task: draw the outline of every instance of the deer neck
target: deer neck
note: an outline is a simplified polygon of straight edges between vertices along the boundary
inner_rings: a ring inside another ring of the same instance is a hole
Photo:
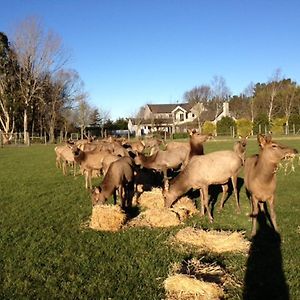
[[[260,155],[256,166],[257,176],[257,177],[261,179],[262,182],[269,182],[273,181],[276,175],[277,166],[278,164],[267,160],[267,158],[263,156],[265,155]]]

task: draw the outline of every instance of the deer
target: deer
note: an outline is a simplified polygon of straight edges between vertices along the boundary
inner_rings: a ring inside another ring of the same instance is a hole
[[[68,164],[72,165],[73,169],[74,177],[76,174],[76,165],[74,159],[74,157],[70,148],[66,145],[60,145],[55,147],[56,159],[56,167],[61,168],[62,168],[63,174],[64,175],[68,174],[67,173],[67,164]]]
[[[110,165],[101,185],[101,186],[95,188],[92,193],[92,205],[103,204],[113,195],[114,199],[114,204],[116,205],[117,196],[116,193],[118,189],[121,200],[121,204],[122,208],[129,207],[131,206],[131,202],[134,190],[134,179],[133,162],[130,157],[121,157]]]
[[[93,170],[99,171],[99,173],[103,166],[102,164],[104,157],[110,153],[109,151],[100,151],[96,149],[91,151],[84,151],[80,149],[75,145],[69,145],[69,146],[72,151],[74,158],[75,162],[79,164],[81,169],[85,174],[85,186],[87,190],[88,188],[92,189],[92,185],[91,181],[92,175]]]
[[[171,180],[167,189],[163,193],[165,207],[169,208],[182,196],[187,193],[191,189],[200,189],[201,201],[201,215],[204,216],[206,208],[210,222],[213,222],[213,218],[209,209],[208,186],[214,184],[223,184],[227,183],[229,179],[236,178],[242,166],[242,160],[234,151],[228,150],[218,151],[199,156],[200,155],[193,156],[183,170],[178,176]],[[237,195],[236,181],[232,180],[235,193]]]
[[[264,211],[264,207],[267,207],[267,202],[270,209],[270,220],[275,231],[278,232],[275,209],[274,208],[275,202],[276,180],[276,172],[278,165],[281,160],[293,157],[299,152],[297,150],[273,141],[271,136],[259,134],[257,140],[260,148],[260,152],[246,159],[244,169],[244,176],[246,191],[249,198],[250,198],[252,209],[251,215],[252,219],[252,225],[251,236],[253,237],[256,233],[257,221],[257,217],[259,210]]]
[[[243,136],[239,136],[239,140],[234,143],[233,150],[241,159],[242,161],[242,165],[244,165],[246,152],[246,148],[248,136],[242,137]],[[221,211],[224,207],[224,203],[226,199],[226,194],[228,191],[228,183],[222,185],[222,196],[220,202],[219,210]],[[240,213],[241,211],[239,201],[239,196],[236,190],[234,190],[235,195],[237,212]],[[237,185],[237,177],[232,176],[234,177],[231,178],[233,186],[234,184]]]
[[[167,151],[159,150],[154,154],[150,156],[146,156],[143,154],[139,153],[134,159],[135,164],[141,168],[145,168],[154,170],[163,173],[164,179],[164,185],[167,185],[168,180],[167,173],[168,169],[178,169],[182,165],[186,158],[186,154],[179,148],[178,149],[166,150]]]

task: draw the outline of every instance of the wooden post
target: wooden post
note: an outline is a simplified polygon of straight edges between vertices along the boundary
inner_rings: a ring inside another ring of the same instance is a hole
[[[295,136],[296,133],[295,122],[293,125],[293,133]]]
[[[47,140],[46,131],[44,134],[44,140],[45,146],[47,144]]]

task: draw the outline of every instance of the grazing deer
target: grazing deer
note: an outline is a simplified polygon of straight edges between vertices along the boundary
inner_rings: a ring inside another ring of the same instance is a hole
[[[130,157],[121,157],[110,165],[106,174],[100,187],[94,189],[92,193],[92,202],[93,206],[97,204],[104,204],[107,200],[107,199],[113,195],[114,199],[114,204],[116,204],[116,198],[117,200],[116,192],[118,189],[121,200],[122,208],[129,207],[131,204],[132,197],[134,192],[134,181],[133,162]]]
[[[200,155],[193,156],[181,173],[171,181],[168,190],[164,191],[165,207],[171,207],[174,202],[180,197],[186,193],[191,189],[201,189],[201,215],[205,214],[205,208],[212,223],[213,219],[208,206],[209,202],[208,195],[208,187],[212,184],[226,184],[230,178],[236,178],[238,173],[240,170],[242,165],[242,161],[238,155],[233,151],[228,150],[226,151],[218,151],[199,156]],[[232,180],[236,196],[237,194],[236,181]]]
[[[259,209],[263,210],[264,204],[269,203],[271,221],[275,230],[278,231],[274,207],[276,184],[276,172],[278,164],[282,159],[293,157],[298,151],[287,146],[278,143],[272,140],[271,136],[265,136],[260,134],[257,138],[260,149],[260,153],[246,159],[244,169],[245,185],[247,193],[250,197],[252,207],[252,211],[251,215],[252,219],[252,230],[251,235],[253,236],[256,234],[257,220]]]

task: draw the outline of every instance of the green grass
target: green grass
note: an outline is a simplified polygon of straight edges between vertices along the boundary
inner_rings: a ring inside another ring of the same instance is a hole
[[[183,252],[166,242],[180,228],[158,229],[135,228],[115,233],[97,232],[84,228],[83,224],[91,214],[91,201],[88,193],[84,188],[84,177],[63,176],[60,170],[55,168],[54,146],[35,145],[28,148],[23,147],[17,148],[12,147],[0,149],[0,299],[131,299],[163,299],[165,295],[162,283],[167,276],[171,263],[180,262],[191,257],[200,257],[204,256],[191,251]],[[266,231],[258,234],[252,245],[253,250],[249,257],[241,254],[207,255],[206,260],[219,262],[244,285],[226,290],[226,298],[232,299],[258,299],[284,299],[285,291],[289,291],[290,299],[300,299],[299,226],[299,214],[300,210],[299,193],[300,169],[297,165],[296,172],[286,176],[279,171],[276,209],[281,238],[271,238],[273,233]],[[203,228],[246,231],[248,236],[252,225],[246,214],[251,210],[243,188],[240,194],[241,198],[242,214],[236,214],[234,197],[230,197],[222,213],[215,211],[215,222],[211,225],[207,219],[195,216],[184,224]],[[205,143],[205,152],[232,148],[232,141],[224,142],[218,141]],[[257,152],[258,147],[255,140],[249,141],[248,154]],[[285,144],[292,145],[300,150],[300,140],[284,140]],[[99,179],[95,179],[94,184],[100,183]]]

